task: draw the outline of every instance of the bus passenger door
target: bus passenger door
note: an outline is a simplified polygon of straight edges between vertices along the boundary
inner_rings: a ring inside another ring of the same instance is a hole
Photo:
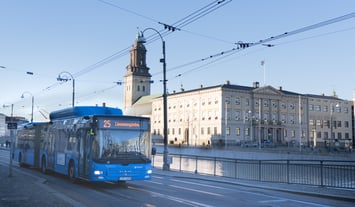
[[[81,130],[79,134],[80,138],[79,153],[80,151],[79,166],[79,176],[82,177],[88,178],[89,177],[90,165],[90,134],[85,131]]]

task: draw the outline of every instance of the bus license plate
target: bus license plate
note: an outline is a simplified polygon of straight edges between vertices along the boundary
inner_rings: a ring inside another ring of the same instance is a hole
[[[131,179],[131,177],[120,177],[119,180],[124,181],[132,180]]]

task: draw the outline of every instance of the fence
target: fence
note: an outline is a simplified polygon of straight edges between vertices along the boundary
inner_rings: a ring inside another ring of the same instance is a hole
[[[191,155],[169,154],[172,160],[170,167],[171,170],[208,175],[219,176],[240,179],[259,181],[295,184],[313,185],[318,186],[355,189],[355,161],[314,160],[257,160],[235,159],[201,156]],[[163,154],[158,154],[154,156],[153,162],[153,166],[159,168],[163,166]]]

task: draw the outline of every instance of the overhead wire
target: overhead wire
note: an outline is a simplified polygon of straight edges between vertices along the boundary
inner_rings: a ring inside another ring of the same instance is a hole
[[[216,0],[193,12],[187,16],[168,26],[177,30],[178,30],[194,22],[221,7],[232,1],[232,0]],[[91,65],[86,67],[79,71],[73,74],[74,77],[78,77],[104,65],[124,56],[129,53],[130,47],[127,47]],[[114,7],[141,17],[160,24],[168,25],[149,17],[140,14],[124,8],[120,7],[115,4],[102,0],[98,0],[98,1]],[[159,34],[154,34],[146,37],[147,44],[155,41],[159,39]],[[163,29],[159,31],[163,37],[173,32],[173,30]]]
[[[211,62],[191,69],[183,73],[181,73],[173,77],[179,77],[183,75],[184,74],[189,73],[202,67],[206,65],[209,65],[215,61],[211,59],[222,56],[222,57],[215,60],[216,61],[218,61],[226,57],[227,57],[231,56],[226,54],[233,54],[237,52],[253,46],[261,45],[269,47],[270,47],[274,46],[270,44],[264,44],[266,43],[297,34],[318,28],[349,19],[355,17],[355,12],[353,12],[345,15],[324,21],[308,26],[288,32],[283,33],[279,35],[273,36],[256,42],[248,43],[240,42],[234,43],[238,46],[231,49],[227,50],[207,56],[204,58],[199,59],[191,61],[187,63],[168,69],[168,71],[176,70],[191,65],[203,62],[207,60],[212,60]],[[241,47],[241,45],[242,44],[245,46]],[[226,55],[228,56],[223,56]]]

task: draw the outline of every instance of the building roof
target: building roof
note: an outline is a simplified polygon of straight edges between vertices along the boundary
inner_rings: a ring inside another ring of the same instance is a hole
[[[154,95],[149,95],[140,97],[134,104],[135,105],[141,105],[149,103],[151,103],[154,99],[162,97],[162,94],[156,94]]]
[[[282,88],[276,89],[274,87],[270,86],[265,86],[261,87],[257,86],[258,87],[252,86],[254,87],[248,86],[244,86],[231,84],[227,83],[228,84],[224,84],[206,87],[202,87],[190,90],[184,90],[177,92],[171,93],[173,94],[168,94],[169,96],[171,95],[187,93],[204,90],[209,90],[215,88],[226,88],[235,90],[250,91],[260,90],[264,88],[271,88],[275,90],[277,90],[286,95],[293,95],[297,96],[300,95],[304,95],[302,94],[290,91],[284,90]]]

